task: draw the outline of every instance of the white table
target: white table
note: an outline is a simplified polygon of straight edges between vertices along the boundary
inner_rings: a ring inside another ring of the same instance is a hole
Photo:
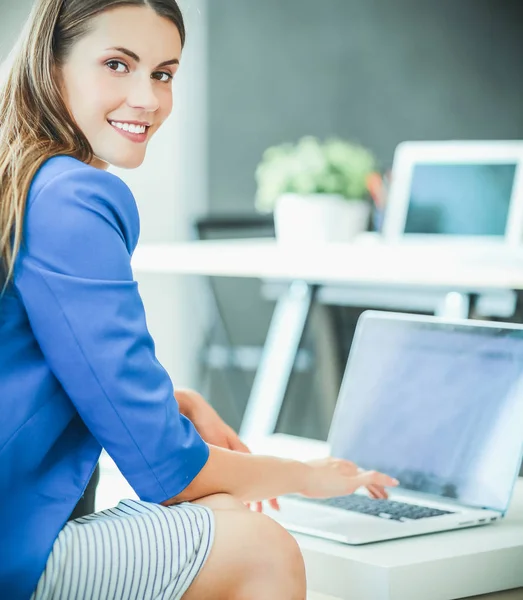
[[[254,240],[229,240],[139,245],[134,254],[132,264],[135,271],[213,276],[246,277],[266,279],[301,280],[311,283],[338,283],[342,284],[439,288],[459,291],[478,292],[489,290],[523,290],[523,250],[497,248],[473,249],[439,246],[391,244],[336,243],[304,246],[284,246],[270,239]]]
[[[300,246],[286,246],[269,239],[255,240],[224,240],[138,246],[133,257],[133,269],[137,272],[257,278],[288,283],[276,304],[260,362],[243,418],[240,435],[250,443],[258,437],[269,437],[274,430],[313,301],[329,286],[342,286],[358,296],[361,302],[355,305],[391,308],[378,302],[385,295],[401,294],[397,308],[416,309],[403,303],[416,295],[430,295],[433,307],[436,298],[437,314],[456,317],[467,317],[478,299],[496,300],[499,295],[512,294],[518,314],[523,308],[523,250],[489,246],[472,248],[467,247],[390,244],[372,242],[346,243]]]

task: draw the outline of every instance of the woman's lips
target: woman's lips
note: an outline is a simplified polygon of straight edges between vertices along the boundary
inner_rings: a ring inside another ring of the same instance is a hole
[[[109,122],[110,126],[119,133],[128,139],[136,143],[142,143],[146,141],[149,127],[147,127],[143,133],[137,133],[129,131],[125,131],[125,130],[117,127]]]

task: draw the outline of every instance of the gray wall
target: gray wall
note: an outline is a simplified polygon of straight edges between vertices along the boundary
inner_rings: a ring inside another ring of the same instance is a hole
[[[396,143],[408,139],[486,138],[523,138],[523,3],[519,0],[296,0],[213,0],[209,5],[210,209],[217,212],[253,210],[254,170],[264,149],[271,144],[294,140],[306,133],[322,136],[334,134],[357,139],[374,150],[385,165],[390,163]]]
[[[323,137],[334,134],[357,140],[373,149],[384,167],[390,166],[395,146],[404,139],[523,139],[523,3],[519,0],[242,0],[211,0],[208,13],[209,33],[209,208],[212,213],[254,213],[255,169],[265,147],[285,141],[294,141],[306,133]],[[216,285],[235,343],[263,343],[273,304],[260,299],[258,282],[223,280]],[[327,435],[324,425],[311,431],[299,406],[308,405],[307,399],[324,396],[314,384],[315,374],[295,375],[288,396],[289,411],[301,422],[289,420],[286,430],[321,437]],[[228,411],[229,399],[219,376],[210,394],[215,404],[235,426],[238,418]]]

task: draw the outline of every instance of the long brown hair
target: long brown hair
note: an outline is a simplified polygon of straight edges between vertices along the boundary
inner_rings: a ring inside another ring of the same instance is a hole
[[[22,243],[24,216],[27,196],[34,174],[49,157],[59,154],[70,155],[88,164],[94,156],[92,147],[68,111],[60,93],[57,73],[74,44],[87,33],[90,20],[104,11],[121,6],[149,6],[159,15],[170,19],[179,30],[183,47],[185,40],[185,29],[182,14],[175,0],[36,0],[17,44],[8,59],[11,64],[5,81],[0,92],[0,284],[0,296],[7,286],[13,274],[16,257]]]

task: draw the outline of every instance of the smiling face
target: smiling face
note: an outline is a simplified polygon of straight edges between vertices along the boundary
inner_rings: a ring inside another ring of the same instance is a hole
[[[109,164],[124,168],[136,168],[143,162],[148,142],[170,113],[172,108],[172,79],[178,67],[182,50],[181,38],[177,27],[169,20],[156,14],[150,7],[123,6],[106,11],[93,19],[89,32],[74,45],[61,67],[61,87],[65,102],[72,116],[93,148],[95,158],[91,164],[99,168],[106,168]]]

